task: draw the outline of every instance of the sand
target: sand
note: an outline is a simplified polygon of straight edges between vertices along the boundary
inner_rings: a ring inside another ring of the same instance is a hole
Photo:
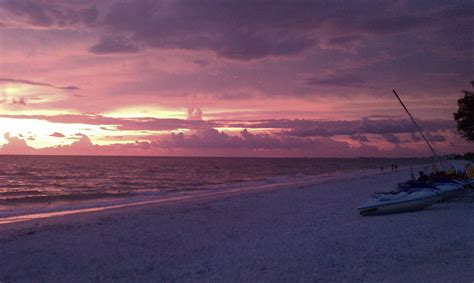
[[[0,282],[72,282],[103,281],[137,282],[178,281],[265,281],[382,282],[474,282],[474,203],[471,197],[462,197],[455,201],[440,203],[422,211],[381,216],[360,217],[355,208],[366,200],[373,191],[389,191],[396,183],[409,177],[408,170],[393,173],[377,174],[308,185],[294,185],[253,192],[248,191],[134,206],[27,221],[0,225]]]

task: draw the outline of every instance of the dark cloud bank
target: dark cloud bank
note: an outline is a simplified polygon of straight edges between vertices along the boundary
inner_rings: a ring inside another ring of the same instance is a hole
[[[75,90],[79,90],[80,88],[76,86],[57,86],[49,83],[39,82],[29,80],[10,78],[0,78],[0,84],[3,83],[17,84],[30,85],[48,87],[63,90],[71,91]]]
[[[80,26],[95,30],[101,35],[99,42],[90,48],[91,52],[98,54],[129,52],[138,52],[142,47],[212,51],[223,57],[239,60],[248,60],[262,58],[268,56],[289,56],[299,53],[324,41],[329,46],[351,45],[366,38],[415,31],[431,32],[451,26],[460,27],[458,32],[462,32],[472,19],[471,1],[451,1],[447,2],[427,1],[410,1],[403,4],[399,1],[273,1],[156,1],[144,0],[122,1],[22,1],[6,0],[1,2],[0,7],[22,23],[42,27],[69,27]]]

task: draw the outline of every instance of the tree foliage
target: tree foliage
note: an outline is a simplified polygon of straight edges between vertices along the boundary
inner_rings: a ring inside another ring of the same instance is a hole
[[[470,91],[464,90],[464,97],[458,100],[458,111],[454,113],[454,118],[457,123],[457,128],[461,135],[467,139],[467,140],[474,141],[474,91]],[[474,81],[471,81],[472,86],[474,87]]]

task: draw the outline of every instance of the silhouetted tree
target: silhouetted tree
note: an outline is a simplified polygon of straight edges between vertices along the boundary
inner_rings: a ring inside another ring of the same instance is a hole
[[[458,111],[454,114],[454,118],[457,123],[457,128],[461,135],[467,139],[467,140],[474,141],[474,91],[470,91],[464,90],[464,97],[458,100]],[[471,81],[472,86],[474,87],[474,81]]]

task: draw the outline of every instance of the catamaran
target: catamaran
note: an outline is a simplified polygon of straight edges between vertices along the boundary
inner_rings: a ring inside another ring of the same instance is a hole
[[[398,95],[394,89],[393,92],[403,107],[430,149],[437,162],[442,166],[443,172],[439,173],[434,170],[430,176],[425,175],[416,180],[412,180],[398,184],[398,190],[391,192],[375,193],[369,201],[357,208],[360,214],[364,216],[412,211],[426,208],[442,200],[452,197],[462,191],[465,185],[474,184],[474,176],[470,176],[469,170],[474,171],[472,164],[471,169],[463,170],[467,175],[467,179],[463,176],[454,172],[448,172],[453,170],[451,169],[447,170],[444,164],[436,153],[421,129]],[[452,173],[447,175],[445,172]]]

